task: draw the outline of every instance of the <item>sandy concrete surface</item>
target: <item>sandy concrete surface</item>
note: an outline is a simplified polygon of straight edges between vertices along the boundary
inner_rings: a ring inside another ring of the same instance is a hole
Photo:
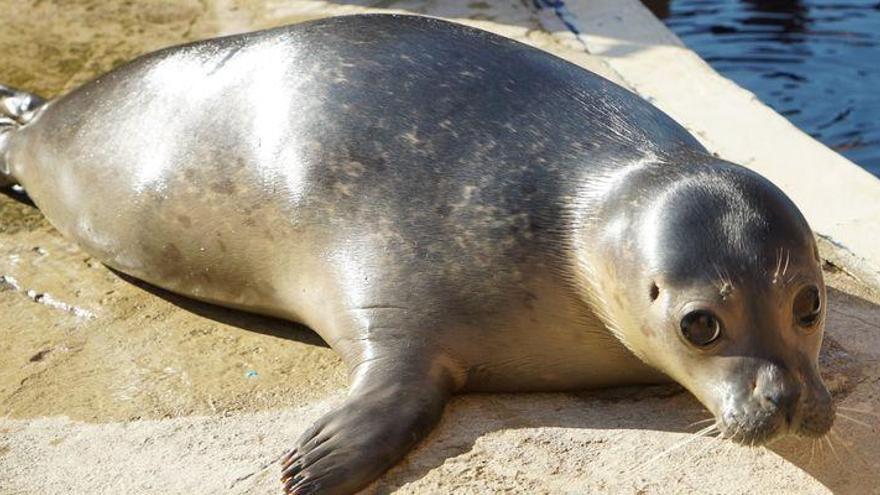
[[[11,193],[0,197],[0,495],[34,494],[144,493],[149,494],[272,493],[278,490],[276,459],[307,425],[343,399],[346,385],[345,371],[337,357],[308,328],[189,301],[118,276],[63,239],[22,196]],[[828,337],[822,356],[824,372],[840,406],[864,412],[845,411],[827,444],[786,438],[767,449],[751,449],[689,434],[699,428],[690,425],[709,416],[690,395],[673,386],[563,394],[471,395],[453,400],[439,428],[410,456],[368,489],[367,493],[880,493],[878,411],[880,394],[880,295],[830,264],[826,274],[831,285]],[[53,97],[141,53],[178,42],[378,7],[443,16],[482,27],[541,47],[626,84],[602,57],[586,55],[579,40],[565,35],[555,16],[532,11],[530,2],[367,2],[215,1],[145,2],[81,0],[66,2],[0,0],[0,12],[15,12],[15,20],[0,32],[0,81]]]

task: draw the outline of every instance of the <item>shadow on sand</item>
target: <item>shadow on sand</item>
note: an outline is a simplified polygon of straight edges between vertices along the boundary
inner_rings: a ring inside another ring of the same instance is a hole
[[[287,339],[306,344],[323,347],[329,347],[325,341],[316,333],[304,325],[286,320],[228,308],[191,299],[174,293],[148,283],[108,267],[111,271],[124,280],[162,299],[183,310],[217,322],[254,332],[279,338]]]

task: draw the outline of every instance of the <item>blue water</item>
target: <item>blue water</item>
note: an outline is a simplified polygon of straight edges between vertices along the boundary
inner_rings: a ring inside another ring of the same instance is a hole
[[[687,46],[694,50],[718,71],[754,93],[763,101],[803,130],[874,174],[880,177],[880,0],[736,1],[712,0],[642,0]]]

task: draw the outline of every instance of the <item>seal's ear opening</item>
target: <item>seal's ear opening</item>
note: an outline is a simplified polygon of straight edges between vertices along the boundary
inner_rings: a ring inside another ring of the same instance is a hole
[[[652,302],[656,301],[659,296],[659,290],[660,290],[658,286],[655,282],[652,281],[650,286],[649,295]]]

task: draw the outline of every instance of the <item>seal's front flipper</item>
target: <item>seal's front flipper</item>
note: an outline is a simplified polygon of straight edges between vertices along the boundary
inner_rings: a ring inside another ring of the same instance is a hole
[[[451,391],[450,382],[443,376],[432,376],[432,371],[423,369],[425,357],[409,355],[393,359],[369,361],[360,366],[349,397],[341,407],[325,415],[303,434],[295,448],[282,459],[283,465],[282,483],[286,494],[348,494],[356,492],[378,477],[406,454],[432,429],[439,419]],[[422,361],[413,366],[406,365],[414,361]]]
[[[45,103],[44,99],[36,95],[0,85],[0,187],[16,182],[11,173],[10,166],[5,160],[7,146],[14,130],[24,125],[32,119],[37,112]]]

